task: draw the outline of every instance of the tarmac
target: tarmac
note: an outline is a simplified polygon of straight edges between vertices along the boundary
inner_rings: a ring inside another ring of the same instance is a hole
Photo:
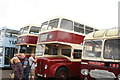
[[[0,69],[0,80],[6,80],[11,79],[9,75],[12,71],[13,70],[4,70]]]

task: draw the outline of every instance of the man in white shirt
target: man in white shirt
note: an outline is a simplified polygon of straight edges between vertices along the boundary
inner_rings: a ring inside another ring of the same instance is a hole
[[[30,78],[34,79],[35,75],[35,64],[36,60],[34,59],[35,55],[35,54],[32,53],[30,57],[29,58],[29,65],[31,66],[29,78]]]

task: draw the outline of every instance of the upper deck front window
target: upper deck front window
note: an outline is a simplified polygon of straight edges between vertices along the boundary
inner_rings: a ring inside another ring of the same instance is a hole
[[[73,22],[71,20],[63,19],[61,21],[60,27],[67,30],[73,30]]]
[[[40,27],[32,26],[30,29],[29,33],[32,34],[38,34],[40,29]]]
[[[92,27],[86,26],[85,27],[85,33],[88,34],[94,31]]]
[[[58,27],[59,18],[51,20],[50,20],[49,24],[48,29],[53,29]]]
[[[90,40],[92,41],[85,41],[84,45],[84,49],[83,52],[84,50],[83,55],[85,57],[97,58],[100,58],[101,56],[102,42],[103,41],[97,40],[92,40],[94,41]]]
[[[110,39],[105,41],[104,50],[104,58],[107,59],[111,59],[120,60],[120,39]]]
[[[15,38],[18,36],[18,32],[17,31],[11,30],[7,29],[9,30],[6,30],[5,35],[6,37],[10,37]]]
[[[29,27],[30,26],[26,26],[26,27],[20,29],[20,34],[24,34],[28,33]]]
[[[48,27],[48,21],[47,21],[43,23],[42,22],[41,29],[40,31],[46,31]]]
[[[84,33],[84,25],[82,24],[80,24],[76,22],[74,22],[74,31],[82,33]]]

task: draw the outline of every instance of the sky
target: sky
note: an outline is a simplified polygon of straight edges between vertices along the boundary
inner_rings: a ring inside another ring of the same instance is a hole
[[[92,26],[99,29],[106,29],[116,27],[118,26],[118,3],[120,0],[0,0],[0,28],[5,26],[12,29],[16,29],[19,30],[20,28],[25,26],[29,24],[36,24],[41,25],[41,23],[50,18],[56,16],[63,16],[68,17],[72,19],[78,20],[85,23],[86,24],[92,27]]]

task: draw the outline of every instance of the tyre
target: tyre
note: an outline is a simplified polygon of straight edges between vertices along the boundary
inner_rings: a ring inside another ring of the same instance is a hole
[[[68,70],[66,68],[62,67],[63,68],[59,68],[57,71],[55,76],[56,80],[67,80],[69,77]]]

